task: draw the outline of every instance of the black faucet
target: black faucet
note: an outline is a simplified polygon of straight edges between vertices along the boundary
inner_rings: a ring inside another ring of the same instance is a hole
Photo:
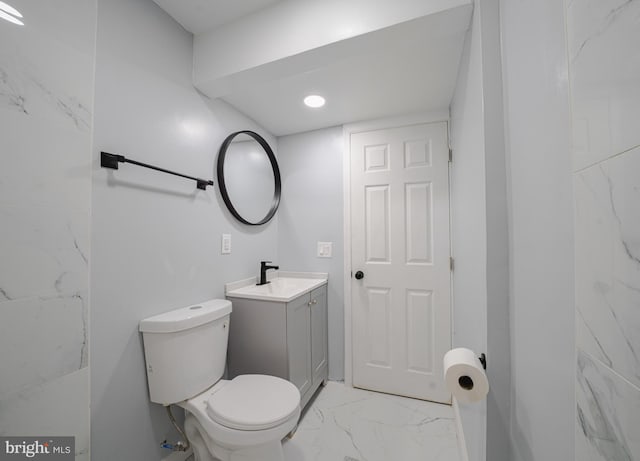
[[[271,282],[266,280],[266,271],[270,269],[275,269],[275,270],[279,269],[279,266],[274,266],[266,265],[272,262],[270,261],[261,261],[260,274],[260,278],[259,283],[256,284],[259,285],[263,285]]]

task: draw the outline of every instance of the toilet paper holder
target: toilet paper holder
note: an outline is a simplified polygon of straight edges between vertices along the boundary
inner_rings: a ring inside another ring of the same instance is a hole
[[[479,358],[478,358],[482,365],[484,370],[488,369],[487,368],[486,361],[486,357],[485,353],[481,353]]]

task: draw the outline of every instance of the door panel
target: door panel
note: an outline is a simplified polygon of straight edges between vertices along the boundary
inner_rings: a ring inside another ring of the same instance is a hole
[[[433,242],[432,237],[432,222],[431,183],[413,183],[405,185],[405,203],[406,261],[407,264],[428,264],[432,263]]]
[[[366,228],[365,234],[366,244],[366,258],[367,262],[389,262],[390,243],[389,188],[388,186],[365,186],[365,196],[366,208],[365,212]]]
[[[366,316],[366,325],[367,353],[365,357],[367,365],[388,368],[391,366],[391,345],[392,333],[390,329],[391,323],[391,294],[389,288],[385,288],[367,287],[368,298],[367,305],[363,308],[367,309]]]
[[[406,302],[407,334],[406,338],[407,358],[407,366],[410,371],[418,373],[433,373],[433,356],[430,352],[433,348],[430,342],[435,332],[433,330],[433,317],[432,292],[427,290],[407,290]]]

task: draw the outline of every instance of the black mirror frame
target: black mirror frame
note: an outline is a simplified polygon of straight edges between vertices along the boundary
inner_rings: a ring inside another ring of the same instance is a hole
[[[229,211],[236,219],[245,224],[255,226],[264,224],[270,221],[275,214],[279,206],[281,195],[281,178],[279,168],[274,154],[271,148],[265,139],[257,133],[249,130],[243,130],[232,133],[225,139],[220,148],[217,163],[217,176],[221,194],[226,206]],[[228,146],[238,134],[245,134],[256,140],[264,150],[270,161],[274,177],[274,195],[270,210],[263,219],[258,222],[251,222],[240,215],[232,203],[227,190],[224,175],[224,162]]]

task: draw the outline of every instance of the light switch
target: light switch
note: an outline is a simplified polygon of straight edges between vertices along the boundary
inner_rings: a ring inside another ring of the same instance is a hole
[[[231,252],[231,234],[222,234],[221,245],[221,254],[230,254]]]
[[[331,258],[332,256],[332,242],[317,242],[317,257],[324,258]]]

